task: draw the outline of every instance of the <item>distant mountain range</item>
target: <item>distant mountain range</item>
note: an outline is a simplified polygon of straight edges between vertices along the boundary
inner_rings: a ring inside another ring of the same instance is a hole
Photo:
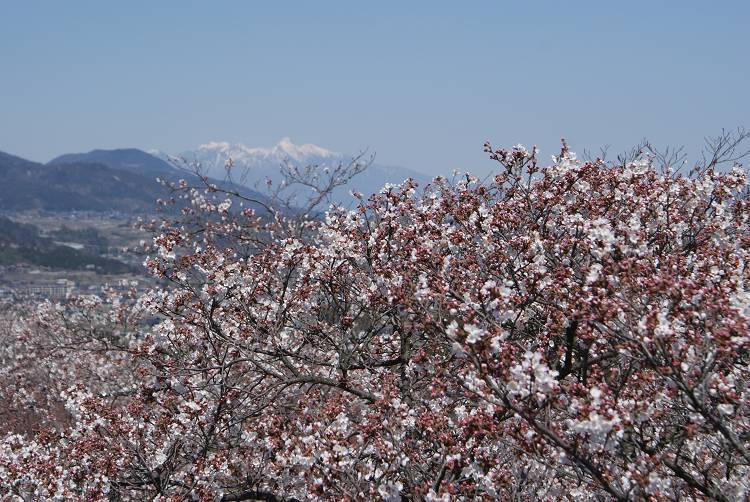
[[[171,181],[176,181],[182,178],[190,180],[191,174],[180,170],[157,157],[136,149],[95,150],[86,154],[68,154],[57,158],[45,165],[0,152],[0,211],[34,211],[60,212],[81,211],[126,214],[153,214],[157,208],[156,200],[169,198],[172,194],[156,181],[157,177]],[[254,191],[235,186],[245,195],[262,200],[264,196]]]
[[[132,213],[154,213],[156,199],[166,196],[164,188],[157,184],[154,176],[146,176],[127,170],[115,169],[99,163],[41,164],[0,152],[0,210],[9,211],[21,211],[36,210],[54,212],[82,211]]]
[[[288,138],[284,138],[271,148],[253,148],[240,144],[217,142],[208,143],[175,156],[170,156],[160,151],[147,152],[136,149],[94,150],[87,153],[64,154],[43,165],[0,151],[0,211],[18,211],[37,210],[55,212],[84,211],[138,214],[154,212],[156,199],[169,197],[170,193],[156,182],[157,177],[173,181],[191,176],[189,171],[178,168],[177,158],[183,159],[182,167],[200,167],[202,174],[209,176],[215,182],[226,186],[227,175],[226,166],[230,159],[233,163],[232,181],[238,184],[229,187],[261,201],[265,198],[259,191],[264,191],[267,178],[277,184],[282,180],[280,166],[285,163],[297,167],[314,166],[321,171],[351,161],[353,157],[310,144],[296,145]],[[355,190],[367,195],[377,192],[387,183],[399,183],[411,177],[423,185],[430,181],[426,175],[409,169],[372,164],[368,170],[355,177],[347,186],[339,187],[333,194],[335,201],[345,205],[354,203],[349,191]]]
[[[233,162],[232,179],[250,188],[263,188],[268,178],[276,184],[282,180],[280,166],[285,163],[296,167],[315,166],[320,170],[351,162],[354,156],[332,151],[313,144],[296,145],[290,138],[283,138],[275,145],[269,148],[251,147],[238,143],[212,142],[201,145],[195,149],[182,152],[175,157],[160,151],[150,151],[156,156],[166,161],[172,161],[177,158],[183,159],[190,164],[199,166],[205,174],[217,179],[223,179],[227,172],[226,167],[229,160]],[[423,186],[432,180],[424,174],[407,168],[389,166],[373,163],[368,169],[351,180],[349,184],[336,190],[333,195],[334,200],[341,204],[347,205],[353,202],[350,191],[354,190],[366,195],[377,193],[386,183],[400,183],[409,178],[416,180]],[[361,161],[368,161],[366,154]]]
[[[67,154],[59,156],[49,161],[46,165],[79,164],[83,163],[90,164],[100,164],[110,168],[128,171],[137,174],[150,177],[159,176],[170,176],[176,174],[174,166],[155,156],[138,149],[130,148],[126,149],[102,150],[97,149],[87,153]]]

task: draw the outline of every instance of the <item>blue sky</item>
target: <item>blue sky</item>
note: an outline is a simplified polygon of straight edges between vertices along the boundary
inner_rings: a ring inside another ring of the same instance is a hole
[[[539,144],[545,155],[554,153],[563,135],[578,152],[608,144],[617,152],[647,137],[659,144],[682,144],[693,153],[704,136],[741,125],[750,127],[749,66],[750,2],[343,2],[227,2],[127,1],[12,2],[0,0],[0,150],[44,162],[61,153],[116,147],[158,148],[175,153],[215,139],[266,147],[284,136],[347,153],[370,147],[382,163],[408,166],[434,175],[457,169],[485,173],[493,167],[481,151],[485,139],[498,145]]]

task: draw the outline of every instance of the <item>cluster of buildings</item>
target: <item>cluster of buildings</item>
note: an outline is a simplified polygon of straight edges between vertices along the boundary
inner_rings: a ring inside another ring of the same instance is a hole
[[[104,276],[88,270],[82,270],[75,273],[66,273],[33,266],[25,264],[14,264],[12,265],[0,265],[0,300],[8,300],[12,302],[29,298],[44,299],[62,302],[78,295],[101,294],[103,290],[120,292],[124,293],[134,289],[140,293],[147,291],[154,285],[153,281],[149,281],[147,277],[131,275],[125,276]]]
[[[58,300],[67,299],[72,295],[76,288],[76,283],[68,279],[57,279],[53,281],[35,282],[25,282],[14,284],[6,284],[0,285],[0,297],[27,297],[29,296],[46,298]]]

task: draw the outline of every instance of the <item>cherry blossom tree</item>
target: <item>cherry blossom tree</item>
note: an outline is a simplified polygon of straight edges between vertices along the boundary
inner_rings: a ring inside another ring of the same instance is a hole
[[[411,181],[385,188],[350,211],[332,206],[323,219],[243,206],[242,195],[217,189],[176,188],[192,202],[178,219],[154,223],[156,234],[144,265],[167,285],[138,298],[80,299],[67,306],[44,305],[5,325],[3,355],[3,407],[34,404],[33,426],[9,431],[0,444],[0,488],[10,500],[463,500],[739,500],[750,496],[750,375],[749,206],[746,175],[739,165],[720,170],[724,154],[683,175],[645,148],[620,162],[578,161],[565,145],[549,166],[540,165],[535,148],[485,149],[500,169],[486,184],[467,174],[419,188]]]

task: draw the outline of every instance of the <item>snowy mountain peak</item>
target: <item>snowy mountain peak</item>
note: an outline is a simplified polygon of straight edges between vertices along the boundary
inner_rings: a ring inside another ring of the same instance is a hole
[[[295,145],[289,137],[283,137],[273,148],[274,152],[282,153],[298,161],[310,157],[337,157],[341,154],[326,149],[313,144]]]
[[[226,142],[216,142],[212,141],[205,144],[201,144],[197,149],[205,151],[212,150],[216,150],[225,151],[231,148],[230,143]]]
[[[228,142],[214,141],[199,145],[198,150],[203,154],[211,154],[231,157],[235,161],[251,158],[275,158],[281,160],[292,160],[298,162],[303,162],[312,158],[331,158],[338,157],[342,155],[313,144],[296,145],[289,137],[284,137],[273,146],[269,148],[257,147],[249,147],[241,143],[232,144]]]
[[[212,141],[201,145],[196,149],[183,152],[178,156],[199,167],[203,173],[217,179],[223,179],[227,174],[226,166],[231,158],[233,168],[232,175],[234,180],[252,188],[265,187],[266,180],[272,180],[276,185],[282,181],[283,175],[280,167],[286,163],[299,167],[313,166],[323,169],[347,162],[353,157],[312,144],[296,144],[288,137],[284,137],[271,147],[249,147],[240,143],[231,143],[223,141]],[[385,183],[400,183],[407,178],[414,178],[423,186],[430,181],[427,176],[409,169],[376,165],[372,165],[369,169],[352,180],[345,186],[338,187],[334,192],[334,199],[343,204],[350,204],[353,199],[349,192],[355,190],[366,194],[377,193]]]

